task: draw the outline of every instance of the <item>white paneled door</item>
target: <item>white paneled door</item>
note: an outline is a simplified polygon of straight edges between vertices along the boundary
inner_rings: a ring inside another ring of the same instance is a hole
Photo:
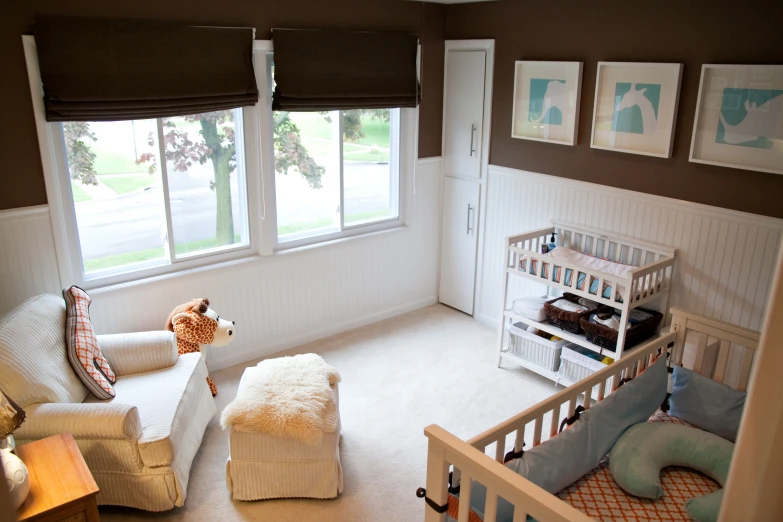
[[[446,55],[446,73],[444,94],[445,98],[443,131],[444,135],[443,151],[444,165],[444,173],[449,176],[479,179],[481,175],[482,140],[483,134],[486,51],[448,51]]]
[[[443,198],[443,216],[439,302],[472,315],[473,311],[478,231],[478,210],[480,194],[480,184],[474,181],[463,180],[445,176]]]

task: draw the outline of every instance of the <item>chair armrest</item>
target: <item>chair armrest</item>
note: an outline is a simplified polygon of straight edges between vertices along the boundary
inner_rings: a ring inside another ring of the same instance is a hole
[[[107,402],[109,403],[40,403],[26,408],[26,420],[14,433],[15,438],[22,439],[36,440],[64,432],[71,433],[75,439],[121,439],[137,441],[143,432],[137,407],[132,405]]]
[[[119,376],[143,373],[167,368],[176,364],[178,357],[176,338],[174,332],[162,331],[104,335],[97,335],[97,341],[101,350],[115,374]]]

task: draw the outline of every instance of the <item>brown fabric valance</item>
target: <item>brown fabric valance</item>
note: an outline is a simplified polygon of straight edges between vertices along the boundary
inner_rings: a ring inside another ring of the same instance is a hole
[[[254,32],[252,28],[207,27],[160,23],[102,21],[55,17],[37,18],[34,30],[48,121],[110,121],[194,114],[253,105],[258,101],[258,91],[253,68],[252,51]]]
[[[419,87],[416,62],[419,36],[413,34],[391,33],[281,29],[273,29],[275,91],[273,97],[273,110],[312,111],[344,109],[415,107],[419,101]]]

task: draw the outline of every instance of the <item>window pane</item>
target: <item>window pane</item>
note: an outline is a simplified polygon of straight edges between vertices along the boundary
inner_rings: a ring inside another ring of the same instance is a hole
[[[338,113],[274,112],[275,181],[278,241],[283,242],[339,231],[339,143],[336,132]]]
[[[158,160],[156,123],[153,119],[121,122],[67,122],[62,124],[68,170],[70,176],[79,238],[85,273],[149,264],[167,263],[164,241],[166,226],[160,177],[158,172],[150,173],[149,165]]]
[[[344,220],[345,227],[391,219],[398,217],[398,190],[397,159],[398,143],[397,136],[399,109],[343,110],[343,146]]]
[[[241,110],[237,109],[187,116],[166,118],[161,120],[165,146],[166,166],[174,245],[176,257],[249,244],[245,181]]]

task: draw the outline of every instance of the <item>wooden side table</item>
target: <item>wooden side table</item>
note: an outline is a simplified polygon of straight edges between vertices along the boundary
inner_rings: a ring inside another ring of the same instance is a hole
[[[53,522],[57,521],[78,522],[99,522],[96,496],[99,490],[72,436],[66,433],[50,437],[18,447],[16,453],[28,468],[30,479],[30,491],[25,501],[17,512],[18,521]]]

